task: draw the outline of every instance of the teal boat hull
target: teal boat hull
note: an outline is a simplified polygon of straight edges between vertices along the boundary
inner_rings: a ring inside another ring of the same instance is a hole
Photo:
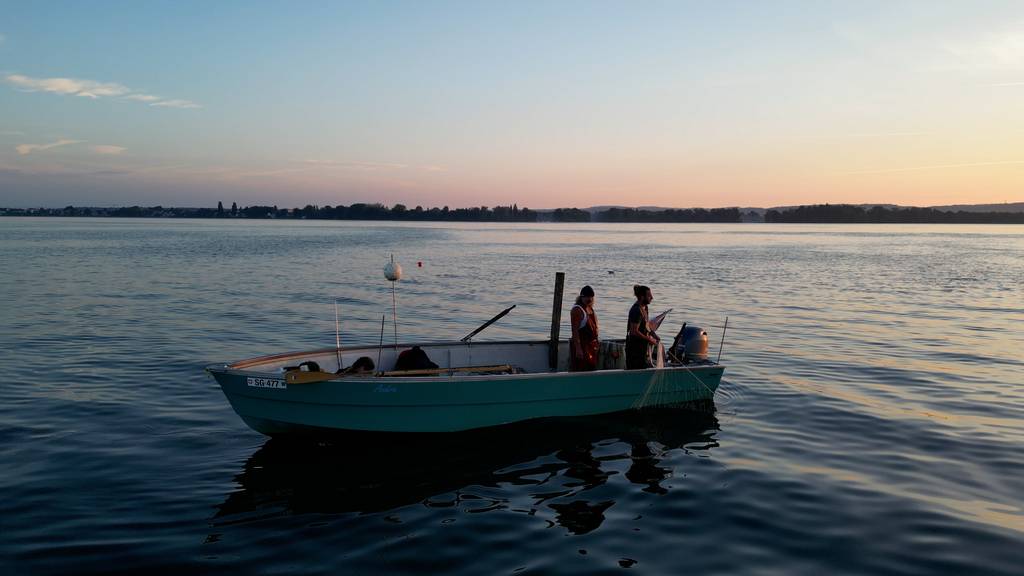
[[[250,428],[266,435],[275,436],[331,430],[389,432],[452,432],[490,427],[539,418],[589,416],[647,407],[679,405],[712,400],[726,368],[718,363],[637,370],[604,370],[593,372],[557,372],[522,374],[423,377],[349,377],[308,384],[288,384],[282,374],[231,368],[226,365],[211,365],[206,369],[217,381],[234,410]]]

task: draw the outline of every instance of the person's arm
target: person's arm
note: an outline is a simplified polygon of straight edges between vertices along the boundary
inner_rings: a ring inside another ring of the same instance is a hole
[[[656,333],[657,328],[660,327],[660,322],[654,322],[650,320],[647,320],[647,333],[649,337],[649,341],[652,345],[656,345],[660,341],[660,337]],[[645,318],[647,315],[645,312]]]
[[[652,344],[656,344],[658,340],[656,340],[650,336],[639,331],[640,322],[643,322],[642,318],[635,322],[631,322],[629,325],[629,335],[632,336],[643,339],[647,341]]]

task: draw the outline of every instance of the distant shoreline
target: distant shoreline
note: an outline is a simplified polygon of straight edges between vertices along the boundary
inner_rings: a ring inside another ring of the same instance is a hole
[[[553,210],[538,211],[516,205],[506,206],[462,208],[436,207],[425,209],[419,205],[411,209],[401,204],[388,207],[381,204],[355,204],[348,206],[322,206],[308,205],[303,208],[281,208],[261,205],[241,207],[233,204],[229,209],[220,205],[216,208],[165,207],[161,206],[36,208],[22,209],[0,207],[0,216],[88,217],[185,218],[220,219],[340,220],[383,221],[500,222],[682,222],[741,223],[741,214],[738,208],[641,210],[630,208],[612,208],[594,213],[576,208],[561,208]]]
[[[283,208],[262,205],[225,208],[221,205],[215,208],[169,207],[162,206],[33,208],[0,208],[0,216],[17,217],[89,217],[322,220],[429,222],[477,222],[638,223],[744,223],[875,224],[1024,224],[1024,211],[941,210],[936,208],[835,204],[807,205],[774,209],[711,208],[663,209],[613,207],[602,209],[561,208],[552,210],[533,210],[515,205],[471,208],[408,208],[400,203],[390,207],[379,204],[354,204],[350,206],[323,207],[308,205],[303,208]]]

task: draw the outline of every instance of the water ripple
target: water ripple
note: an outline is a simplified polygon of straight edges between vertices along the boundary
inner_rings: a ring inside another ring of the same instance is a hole
[[[1019,285],[1024,278],[1024,228],[1016,226],[497,225],[6,218],[0,226],[0,293],[0,361],[13,369],[0,408],[1,569],[5,574],[124,573],[606,573],[615,572],[733,574],[1019,574],[1024,561],[1024,461],[1019,454],[1024,438],[1024,337]],[[599,417],[524,423],[478,433],[407,437],[349,434],[311,445],[266,439],[245,428],[201,367],[207,363],[334,344],[334,300],[339,302],[343,342],[375,343],[392,295],[380,269],[391,252],[405,265],[408,280],[399,284],[399,329],[403,340],[457,339],[512,303],[517,310],[479,336],[483,339],[545,339],[554,271],[567,271],[569,288],[592,284],[604,335],[621,338],[632,283],[652,285],[656,310],[672,307],[669,332],[685,321],[708,329],[716,356],[726,316],[730,317],[721,357],[728,369],[712,406],[649,410]]]

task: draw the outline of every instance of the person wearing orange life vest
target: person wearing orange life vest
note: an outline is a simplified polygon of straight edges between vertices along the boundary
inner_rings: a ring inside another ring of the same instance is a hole
[[[570,313],[570,319],[572,330],[570,345],[570,371],[592,371],[597,369],[599,342],[599,329],[598,320],[593,308],[595,294],[593,289],[588,285],[582,288]]]

